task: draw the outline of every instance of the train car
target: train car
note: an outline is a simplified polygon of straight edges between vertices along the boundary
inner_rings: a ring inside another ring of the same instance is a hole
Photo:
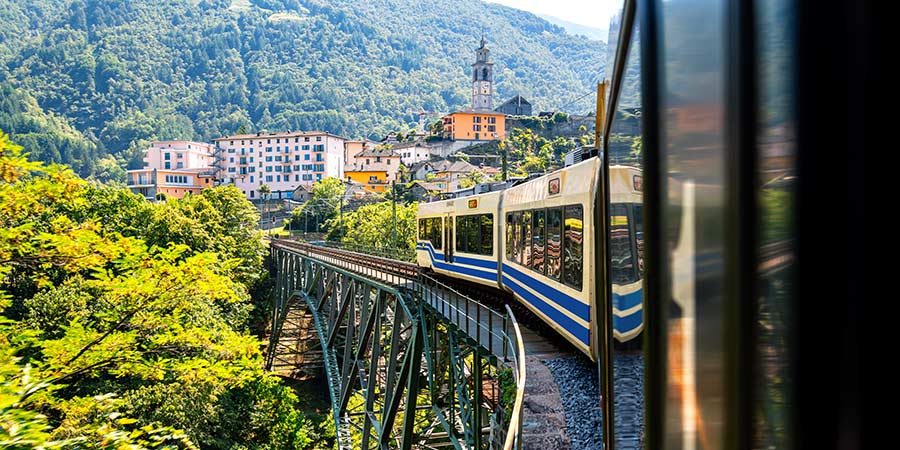
[[[420,204],[418,212],[417,262],[420,266],[444,275],[506,290],[580,350],[595,360],[598,354],[594,308],[596,304],[595,279],[596,244],[592,233],[601,164],[600,158],[593,158],[501,191],[460,198]],[[613,328],[616,341],[621,344],[638,339],[643,328],[642,253],[641,171],[635,167],[613,166],[610,170],[611,202],[610,219],[611,233]]]
[[[592,233],[585,232],[593,229],[593,211],[598,189],[600,158],[593,158],[503,191],[501,199],[502,227],[505,237],[502,256],[501,287],[512,292],[517,300],[525,305],[580,350],[595,359],[597,353],[594,317],[592,313],[596,298],[593,279],[594,246]]]
[[[493,287],[498,287],[498,237],[496,224],[499,204],[502,192],[493,192],[480,195],[420,204],[418,211],[418,219],[417,262],[420,267],[430,268],[434,272]]]
[[[609,170],[610,190],[609,256],[611,280],[613,336],[617,343],[624,343],[637,339],[643,329],[643,213],[642,195],[643,179],[642,171],[638,168],[626,166],[611,166]]]

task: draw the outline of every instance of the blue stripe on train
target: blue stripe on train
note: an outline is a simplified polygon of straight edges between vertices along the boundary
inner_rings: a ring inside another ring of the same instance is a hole
[[[433,266],[439,269],[463,274],[479,278],[496,283],[496,272],[492,273],[483,271],[481,270],[452,264],[439,261],[436,260],[433,253],[431,253],[430,249],[422,248],[418,248],[418,250],[429,251],[429,255]]]
[[[643,324],[643,310],[637,310],[632,314],[624,317],[620,317],[613,315],[613,327],[615,331],[623,334],[632,331]]]
[[[488,269],[496,271],[497,267],[496,261],[479,259],[456,255],[453,255],[455,265],[455,263],[465,264]],[[426,242],[417,244],[417,249],[426,250],[429,252],[433,260],[444,260],[444,254],[434,250],[431,244]]]
[[[536,279],[525,273],[514,268],[507,264],[503,264],[503,271],[510,274],[525,285],[541,294],[544,297],[553,301],[561,307],[571,312],[586,322],[590,322],[590,306]]]
[[[589,330],[561,312],[518,284],[511,278],[504,274],[503,279],[504,284],[512,289],[518,295],[536,307],[536,308],[585,345],[589,347]]]
[[[637,291],[627,294],[617,294],[613,293],[613,303],[616,309],[623,311],[634,307],[642,303],[642,289],[638,289]]]
[[[571,312],[586,322],[590,322],[590,307],[574,298],[514,268],[507,264],[503,264],[503,270],[526,286]],[[503,280],[516,294],[525,299],[586,345],[589,345],[589,330],[579,324],[542,299],[524,288],[504,273]],[[463,274],[491,281],[496,281],[496,273],[490,273],[480,270],[440,261],[444,255],[434,250],[429,242],[417,243],[417,250],[427,251],[433,265],[440,269]],[[613,316],[613,328],[620,333],[626,333],[640,326],[643,320],[642,309],[624,317]],[[642,289],[626,295],[613,294],[613,302],[620,311],[632,308],[642,302]],[[456,262],[496,270],[496,263],[489,261],[453,255]]]

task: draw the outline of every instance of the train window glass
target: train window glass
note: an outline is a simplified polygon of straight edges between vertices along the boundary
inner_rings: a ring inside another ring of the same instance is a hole
[[[418,238],[419,240],[423,240],[425,235],[424,227],[425,219],[419,219],[418,222]]]
[[[532,263],[531,268],[540,273],[544,273],[545,261],[545,215],[546,215],[544,210],[537,210],[533,212],[532,241]]]
[[[752,321],[755,331],[755,346],[753,366],[756,370],[752,401],[753,448],[789,448],[797,439],[791,419],[797,411],[794,403],[796,386],[792,364],[796,359],[796,318],[793,300],[796,295],[793,241],[797,236],[795,223],[797,178],[796,151],[796,91],[793,87],[796,70],[797,2],[767,0],[754,3],[755,11],[756,60],[761,62],[756,67],[758,100],[757,125],[756,198],[758,202],[757,235],[759,239],[757,253],[758,276],[756,314]]]
[[[583,209],[582,205],[570,205],[565,207],[564,238],[564,244],[563,259],[564,269],[563,271],[565,284],[580,290],[582,286],[583,262],[583,240],[584,236],[583,223]]]
[[[467,252],[475,254],[480,253],[480,236],[479,215],[471,215],[465,217],[466,228],[466,232],[465,232],[467,244],[466,246]]]
[[[520,261],[521,249],[520,241],[519,237],[521,233],[522,212],[514,212],[513,215],[513,225],[512,229],[513,249],[513,254],[511,260],[516,262]]]
[[[457,216],[456,219],[455,241],[455,247],[456,251],[461,252],[467,252],[466,240],[465,236],[466,230],[466,217],[462,216]]]
[[[531,262],[532,250],[531,246],[532,234],[532,211],[523,211],[522,216],[522,233],[520,236],[520,245],[522,249],[522,253],[519,262],[526,267],[531,267]]]
[[[611,280],[613,284],[629,284],[636,280],[632,255],[632,249],[629,228],[628,212],[626,206],[627,205],[621,204],[610,204],[610,243],[609,254],[610,260]]]
[[[423,234],[422,239],[425,240],[431,240],[432,236],[432,219],[430,218],[425,218],[427,219],[423,219]]]
[[[546,227],[547,225],[547,250],[546,273],[548,277],[559,280],[561,272],[561,244],[562,212],[561,208],[552,208],[547,210]]]
[[[434,248],[438,250],[442,249],[443,235],[442,218],[433,218],[432,235],[432,241]]]
[[[635,256],[637,261],[638,277],[643,278],[644,261],[643,259],[644,249],[643,226],[643,208],[641,204],[634,204],[632,208],[633,226],[635,249]]]
[[[506,219],[506,249],[505,247],[506,258],[509,260],[513,260],[514,238],[514,234],[513,232],[515,225],[513,217],[513,214],[507,214]]]
[[[609,244],[606,255],[610,279],[602,280],[611,294],[607,308],[599,317],[611,317],[612,330],[598,339],[602,346],[608,346],[609,353],[603,356],[603,369],[615,374],[624,374],[637,380],[644,380],[643,343],[641,332],[644,326],[643,295],[642,284],[635,271],[634,222],[631,215],[632,207],[641,203],[643,188],[641,165],[643,161],[642,107],[641,100],[640,30],[637,23],[623,23],[622,16],[617,15],[610,24],[611,57],[610,64],[620,70],[616,75],[621,82],[617,97],[616,107],[610,111],[612,119],[605,153],[609,155],[610,196],[613,203],[609,205],[606,231]],[[611,385],[603,387],[603,395],[610,395],[614,399],[608,407],[613,416],[614,428],[608,439],[611,447],[638,450],[646,448],[643,421],[645,414],[644,389],[640,383],[619,382],[618,377]],[[620,27],[631,27],[629,41],[619,41]],[[620,50],[625,61],[615,59]],[[691,444],[684,444],[685,449],[698,447]],[[628,52],[621,51],[624,45],[628,45]]]
[[[493,254],[493,218],[492,214],[480,215],[481,241],[481,254],[489,256]]]

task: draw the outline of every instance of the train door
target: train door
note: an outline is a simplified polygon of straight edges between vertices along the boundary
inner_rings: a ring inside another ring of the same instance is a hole
[[[453,216],[447,215],[444,219],[444,241],[446,244],[444,254],[444,258],[445,262],[449,263],[453,263],[454,241]]]

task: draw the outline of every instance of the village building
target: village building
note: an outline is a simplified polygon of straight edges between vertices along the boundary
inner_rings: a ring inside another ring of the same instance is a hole
[[[131,191],[153,201],[163,197],[172,198],[181,198],[188,193],[197,194],[205,188],[214,186],[213,154],[215,146],[213,144],[182,140],[152,142],[150,147],[144,150],[144,168],[127,171],[127,185]]]
[[[512,98],[508,100],[495,109],[495,111],[506,115],[521,116],[531,116],[532,112],[532,104],[518,94]]]
[[[259,189],[262,185],[267,185],[271,191],[270,199],[290,198],[298,185],[310,186],[316,182],[329,177],[343,178],[345,138],[321,131],[291,132],[246,134],[229,136],[216,139],[215,166],[216,177],[219,184],[232,184],[242,191],[247,198],[252,200],[260,198]]]

